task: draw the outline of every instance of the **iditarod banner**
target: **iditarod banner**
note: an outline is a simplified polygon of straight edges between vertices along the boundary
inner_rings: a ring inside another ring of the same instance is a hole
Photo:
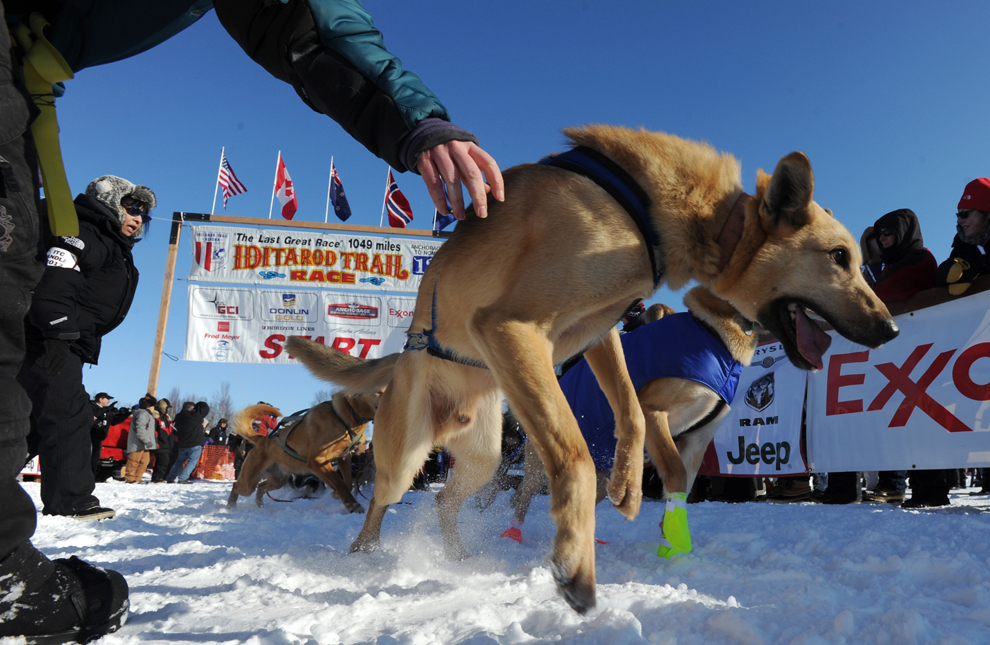
[[[709,448],[701,473],[712,475],[786,476],[806,472],[807,468],[801,450],[801,425],[806,379],[805,373],[792,365],[778,341],[758,346],[751,365],[743,370],[729,413],[723,420]],[[712,452],[717,458],[717,468],[712,456]]]
[[[344,288],[349,290],[416,292],[426,268],[443,241],[438,239],[357,235],[309,231],[200,225],[189,225],[194,259],[188,280],[218,283],[244,283],[280,287]]]
[[[185,360],[237,363],[295,363],[284,347],[288,336],[301,336],[362,358],[376,358],[402,350],[416,298],[409,296],[358,294],[332,291],[215,287],[190,285]]]
[[[876,351],[859,346],[832,333],[833,343],[824,358],[825,370],[810,377],[808,396],[808,462],[814,471],[834,472],[872,470],[931,469],[990,466],[990,292],[984,292],[896,317],[901,333],[897,338]]]

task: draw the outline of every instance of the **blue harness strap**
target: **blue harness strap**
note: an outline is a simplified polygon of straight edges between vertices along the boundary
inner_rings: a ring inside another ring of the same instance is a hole
[[[660,238],[649,217],[648,209],[650,204],[649,197],[639,184],[622,168],[608,157],[593,149],[583,146],[578,146],[566,152],[546,157],[537,163],[558,167],[587,177],[607,191],[628,213],[642,234],[647,246],[655,287],[662,281],[665,269],[661,261],[662,254]]]
[[[633,220],[646,242],[655,288],[661,283],[665,270],[660,260],[662,256],[659,236],[650,219],[648,209],[651,200],[640,185],[622,168],[606,156],[590,148],[579,146],[572,150],[542,159],[538,164],[555,166],[587,177],[603,188],[623,207]],[[489,369],[482,361],[461,356],[452,351],[442,347],[435,337],[437,327],[436,286],[435,282],[432,299],[431,329],[418,333],[408,333],[404,350],[426,350],[432,356],[469,366]]]
[[[407,333],[407,339],[403,350],[419,350],[426,349],[429,355],[456,363],[483,369],[489,369],[484,362],[462,356],[441,346],[434,335],[437,328],[437,312],[436,301],[437,287],[435,282],[432,298],[431,309],[431,328],[420,333]]]

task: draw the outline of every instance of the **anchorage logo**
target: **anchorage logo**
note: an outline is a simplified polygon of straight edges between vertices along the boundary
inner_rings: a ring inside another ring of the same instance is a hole
[[[379,315],[378,307],[356,303],[332,303],[327,305],[327,315],[331,317],[366,320],[371,319],[377,319]]]
[[[282,293],[282,303],[283,307],[294,307],[296,303],[296,294],[286,294]]]
[[[208,272],[221,269],[226,262],[227,254],[228,234],[219,232],[203,232],[197,236],[195,243],[195,262]]]
[[[773,403],[775,386],[774,381],[774,373],[772,372],[753,382],[748,389],[744,400],[747,405],[756,411],[761,412]]]
[[[217,332],[230,332],[230,323],[227,321],[218,321],[217,326]]]

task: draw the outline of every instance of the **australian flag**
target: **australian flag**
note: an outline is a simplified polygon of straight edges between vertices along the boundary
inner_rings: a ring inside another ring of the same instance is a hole
[[[335,166],[332,161],[331,166],[330,199],[337,217],[342,221],[346,221],[351,215],[351,211]]]

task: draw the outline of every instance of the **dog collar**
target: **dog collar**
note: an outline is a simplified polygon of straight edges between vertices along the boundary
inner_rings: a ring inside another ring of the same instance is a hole
[[[722,272],[726,267],[741,238],[744,231],[744,224],[745,206],[751,196],[742,191],[736,200],[716,240],[720,250],[720,260],[718,268],[718,273]]]
[[[602,153],[584,146],[578,146],[566,152],[546,157],[538,162],[541,165],[550,165],[571,171],[589,178],[604,189],[623,207],[633,220],[646,242],[655,288],[661,283],[665,270],[660,260],[663,256],[660,237],[649,216],[650,199],[645,191],[624,169]]]

